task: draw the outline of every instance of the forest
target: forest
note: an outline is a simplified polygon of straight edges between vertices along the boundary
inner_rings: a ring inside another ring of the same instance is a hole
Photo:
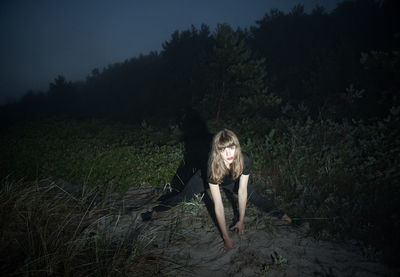
[[[140,122],[145,118],[175,118],[188,108],[198,110],[206,119],[239,115],[252,116],[251,110],[261,116],[279,116],[283,107],[306,106],[313,117],[323,114],[332,118],[368,118],[385,116],[389,108],[399,104],[395,94],[398,83],[398,39],[396,35],[398,20],[395,15],[394,1],[345,1],[329,14],[321,7],[316,6],[310,14],[306,14],[302,5],[295,6],[286,14],[278,10],[270,10],[248,30],[239,29],[233,30],[230,26],[222,24],[212,30],[205,24],[197,28],[193,26],[187,30],[174,32],[169,41],[163,42],[161,53],[153,52],[110,65],[102,69],[94,68],[84,81],[72,82],[61,76],[56,77],[46,92],[29,91],[19,101],[1,107],[2,121],[10,121],[53,116],[105,118],[127,122]]]
[[[197,153],[191,149],[191,141],[224,128],[234,130],[240,138],[243,149],[252,156],[254,171],[251,181],[262,194],[273,196],[276,202],[296,217],[325,219],[311,221],[312,234],[319,239],[358,240],[368,256],[394,267],[399,246],[400,152],[400,26],[398,1],[357,0],[340,2],[330,13],[318,5],[308,14],[300,3],[286,13],[275,9],[268,11],[248,29],[234,29],[227,24],[219,24],[213,31],[205,24],[174,32],[159,53],[155,51],[92,70],[85,80],[71,82],[60,75],[50,82],[48,91],[28,91],[20,100],[0,107],[2,206],[1,222],[7,222],[32,205],[34,210],[40,209],[38,203],[18,201],[27,183],[53,176],[81,186],[100,187],[104,193],[114,190],[120,192],[144,183],[158,186],[173,183],[178,177],[185,181],[193,170]],[[26,270],[38,270],[45,267],[43,260],[29,263],[20,258],[1,270],[14,273]],[[34,243],[26,243],[26,248],[14,254],[19,257],[45,255],[47,250],[34,251]],[[6,244],[8,225],[2,224],[2,245]],[[128,255],[119,249],[118,255]],[[114,269],[106,268],[111,276]],[[40,232],[39,228],[27,232]],[[2,261],[9,259],[1,254]]]

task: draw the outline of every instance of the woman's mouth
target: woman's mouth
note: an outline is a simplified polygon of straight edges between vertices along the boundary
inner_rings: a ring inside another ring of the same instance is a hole
[[[227,158],[228,161],[232,161],[233,159],[233,157],[231,157]]]

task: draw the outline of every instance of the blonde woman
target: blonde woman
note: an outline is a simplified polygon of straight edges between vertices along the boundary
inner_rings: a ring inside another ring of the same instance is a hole
[[[213,138],[208,163],[208,169],[206,175],[199,169],[192,178],[191,178],[182,192],[171,198],[166,200],[160,205],[154,208],[149,217],[152,218],[156,216],[157,212],[167,209],[186,199],[190,199],[195,195],[203,192],[209,187],[213,199],[215,215],[224,241],[224,244],[221,250],[226,251],[234,247],[234,243],[231,239],[227,230],[223,204],[220,191],[221,188],[238,194],[239,219],[230,230],[237,230],[240,235],[244,234],[244,220],[247,202],[248,200],[262,210],[289,222],[291,222],[290,217],[278,210],[274,203],[262,197],[256,193],[248,183],[251,166],[251,159],[246,153],[241,151],[240,143],[236,135],[230,130],[224,129],[216,134]],[[142,215],[144,220],[147,218]]]

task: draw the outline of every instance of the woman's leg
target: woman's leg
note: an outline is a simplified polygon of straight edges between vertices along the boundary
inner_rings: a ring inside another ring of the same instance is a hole
[[[270,214],[279,218],[283,218],[282,217],[285,213],[278,209],[274,202],[271,201],[266,198],[262,197],[249,185],[248,186],[248,201],[250,202],[265,212]]]
[[[189,180],[186,185],[184,189],[179,193],[172,197],[166,199],[159,205],[153,208],[153,211],[159,212],[160,211],[165,211],[171,208],[179,203],[183,201],[192,199],[193,198],[195,194],[203,193],[205,190],[205,186],[204,181],[201,175],[201,171],[199,169]]]
[[[250,202],[263,211],[279,218],[282,218],[285,214],[285,213],[279,210],[275,204],[271,201],[263,197],[261,197],[248,183],[247,187],[248,197],[248,201]],[[223,188],[227,190],[235,192],[237,194],[239,185],[237,181],[236,183],[225,186]]]

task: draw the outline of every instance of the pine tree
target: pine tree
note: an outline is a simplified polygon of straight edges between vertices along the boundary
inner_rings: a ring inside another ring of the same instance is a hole
[[[266,76],[263,59],[253,59],[251,51],[236,31],[236,34],[228,24],[222,24],[217,26],[213,36],[215,43],[212,54],[209,60],[209,92],[205,97],[204,101],[210,111],[216,111],[216,121],[220,120],[222,113],[224,116],[241,115],[244,113],[254,112],[260,109],[268,108],[269,106],[278,104],[280,99],[267,92],[265,80]]]

